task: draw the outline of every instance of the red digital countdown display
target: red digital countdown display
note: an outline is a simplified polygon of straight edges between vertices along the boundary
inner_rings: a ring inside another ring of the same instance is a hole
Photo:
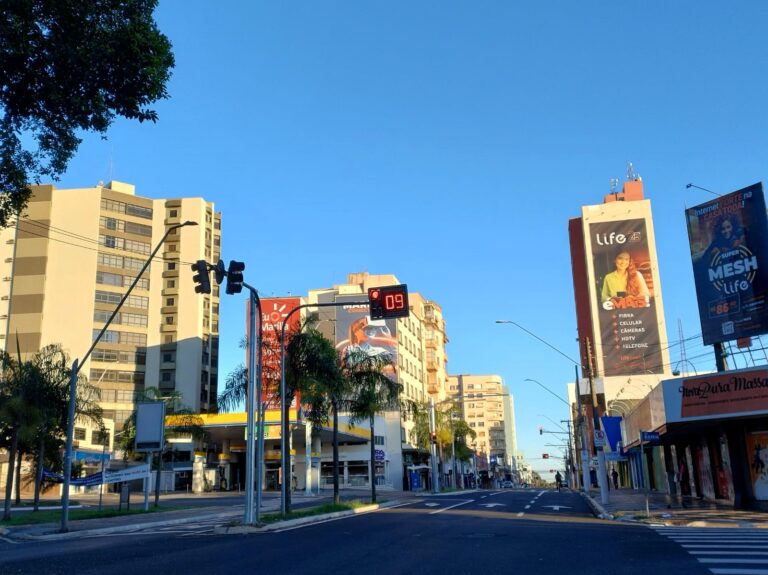
[[[369,288],[368,292],[370,315],[371,319],[381,319],[405,317],[409,316],[408,290],[406,284]]]

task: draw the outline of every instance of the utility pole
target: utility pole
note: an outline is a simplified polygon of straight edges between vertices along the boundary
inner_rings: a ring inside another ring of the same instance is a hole
[[[598,457],[598,464],[597,477],[601,495],[601,502],[604,506],[609,502],[606,470],[605,457],[602,445],[597,445],[596,438],[597,431],[600,430],[600,425],[597,395],[595,387],[593,375],[591,345],[590,340],[587,336],[586,341],[588,375],[592,400],[593,422],[593,445]]]
[[[429,426],[431,446],[432,487],[432,493],[439,493],[440,491],[438,473],[437,454],[436,435],[435,406],[433,398],[430,397],[429,408]]]
[[[578,366],[574,366],[576,379],[575,378],[578,416],[578,420],[577,424],[581,431],[581,441],[582,453],[581,457],[582,477],[582,486],[585,494],[588,495],[590,490],[589,463],[589,457],[587,449],[588,443],[585,415],[582,409],[580,386],[580,376]]]

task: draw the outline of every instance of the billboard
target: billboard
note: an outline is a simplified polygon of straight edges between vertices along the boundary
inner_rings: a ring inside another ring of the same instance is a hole
[[[336,308],[336,348],[342,354],[350,347],[364,350],[371,355],[388,355],[391,360],[392,364],[384,369],[394,380],[396,376],[395,367],[398,361],[397,344],[396,319],[383,319],[371,320],[369,310],[369,305],[365,295],[337,295],[335,299],[337,303],[350,302]]]
[[[703,340],[705,345],[761,334],[768,332],[768,229],[762,183],[759,183],[686,210],[686,215]]]
[[[600,340],[595,346],[595,351],[604,376],[630,375],[640,373],[664,373],[664,363],[660,344],[659,315],[654,288],[659,283],[652,273],[655,254],[652,258],[646,218],[629,219],[588,223],[588,234],[591,250],[591,264],[595,283],[592,297],[598,321],[595,332],[599,330]]]
[[[290,312],[301,305],[301,299],[297,297],[285,297],[281,298],[261,298],[262,345],[262,400],[266,405],[266,409],[279,409],[279,390],[281,374],[280,337],[283,322]],[[301,312],[295,312],[288,319],[285,329],[286,335],[297,332],[301,325]]]

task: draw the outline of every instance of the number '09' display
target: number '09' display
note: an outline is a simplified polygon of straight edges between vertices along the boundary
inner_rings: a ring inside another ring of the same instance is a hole
[[[370,313],[371,319],[382,319],[404,317],[409,316],[408,293],[407,284],[400,284],[400,285],[369,288],[368,292]]]

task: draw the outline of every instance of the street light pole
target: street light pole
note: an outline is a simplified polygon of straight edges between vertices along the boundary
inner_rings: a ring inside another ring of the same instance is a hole
[[[74,359],[70,374],[67,431],[64,464],[64,476],[62,502],[61,533],[68,532],[69,498],[72,464],[72,456],[74,428],[74,421],[76,406],[77,382],[80,368],[84,365],[123,305],[162,246],[170,233],[175,230],[186,226],[199,225],[195,221],[186,221],[182,223],[170,226],[160,240],[102,328],[81,360]]]

